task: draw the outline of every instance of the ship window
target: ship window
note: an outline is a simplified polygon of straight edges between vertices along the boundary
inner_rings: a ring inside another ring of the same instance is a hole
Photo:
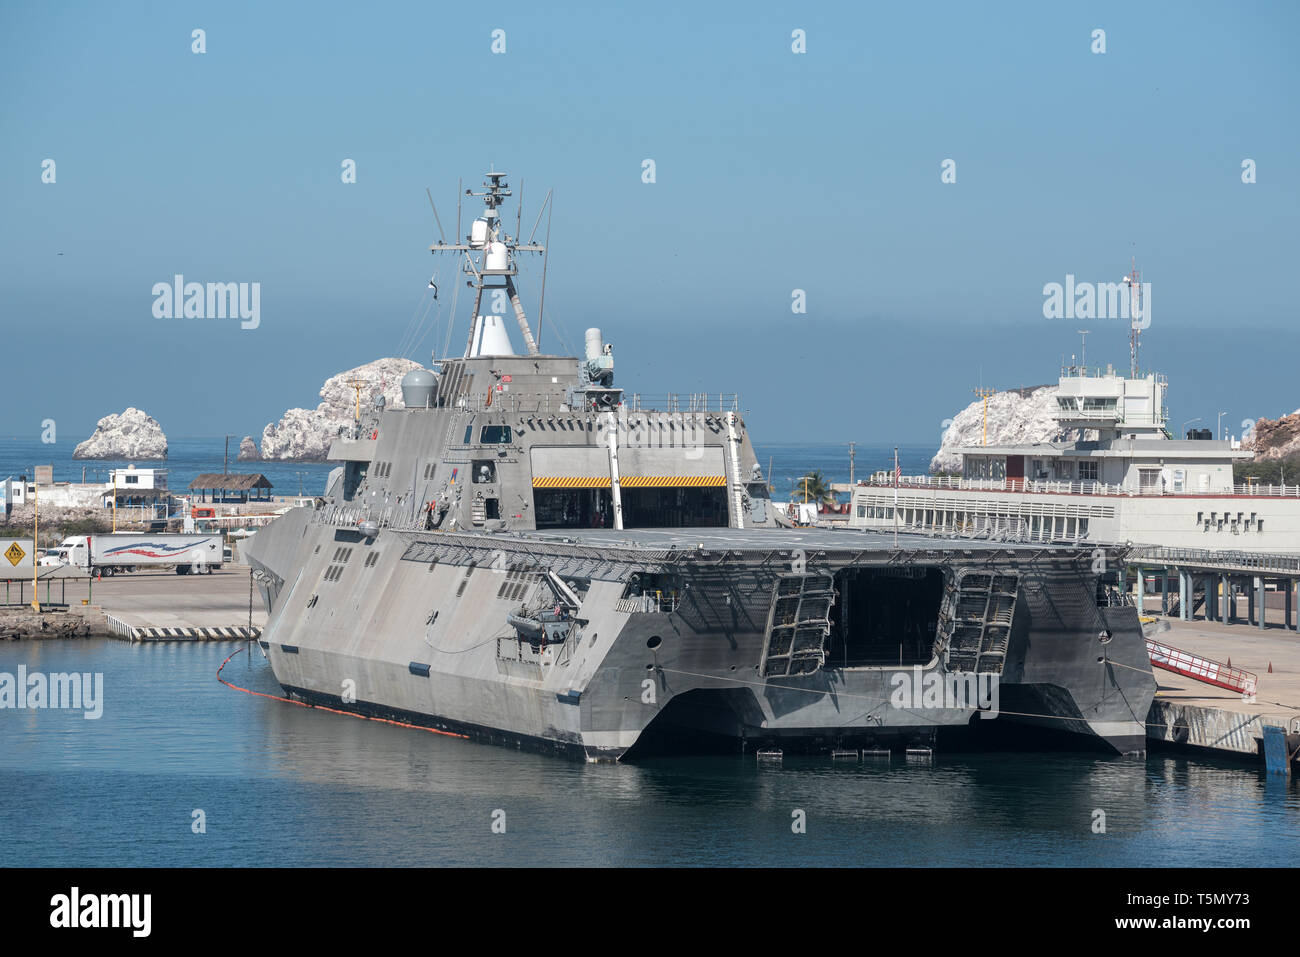
[[[1098,477],[1098,463],[1090,461],[1079,461],[1079,472],[1078,476],[1080,481],[1096,481]]]
[[[467,425],[464,434],[463,444],[469,445],[472,441],[472,425]]]
[[[480,435],[480,442],[483,444],[509,444],[511,441],[511,427],[506,425],[488,425],[482,427]]]

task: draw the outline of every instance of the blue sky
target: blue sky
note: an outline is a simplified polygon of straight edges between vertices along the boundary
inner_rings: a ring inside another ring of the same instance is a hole
[[[454,230],[456,178],[476,187],[489,162],[524,180],[525,218],[531,221],[547,188],[556,190],[546,314],[575,346],[593,324],[616,346],[618,383],[633,391],[739,391],[758,441],[933,442],[976,387],[1049,383],[1089,327],[1089,360],[1127,364],[1127,331],[1118,320],[1045,320],[1042,289],[1047,282],[1119,280],[1135,254],[1154,295],[1142,362],[1170,375],[1173,420],[1270,417],[1300,407],[1300,327],[1293,288],[1300,210],[1298,6],[1279,4],[588,4],[54,4],[27,2],[0,7],[0,365],[7,401],[0,405],[0,436],[35,438],[52,417],[64,442],[84,439],[100,416],[133,404],[152,413],[172,436],[255,433],[289,406],[312,406],[325,377],[396,350],[437,263],[426,248],[438,236],[423,190],[431,187],[447,230]],[[154,318],[151,288],[179,273],[194,281],[261,282],[261,324]],[[532,312],[538,286],[535,269],[520,284]],[[807,290],[808,314],[790,312],[795,288]],[[357,183],[341,183],[340,163],[356,160]],[[791,53],[793,29],[806,30],[807,53]],[[1255,160],[1257,183],[1241,183],[1241,162]],[[206,30],[206,53],[191,53],[193,29]],[[656,161],[657,182],[641,182],[643,159]],[[941,183],[943,160],[956,161],[957,182]],[[41,183],[44,159],[56,160],[56,183]],[[506,53],[492,54],[492,30],[505,30]],[[1105,29],[1106,53],[1090,52],[1095,28]],[[467,301],[451,341],[465,341]]]

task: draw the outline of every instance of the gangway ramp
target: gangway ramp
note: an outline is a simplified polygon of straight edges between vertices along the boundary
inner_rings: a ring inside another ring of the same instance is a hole
[[[1149,658],[1153,666],[1202,682],[1249,696],[1255,695],[1258,683],[1257,674],[1231,667],[1216,660],[1193,654],[1148,638],[1146,642]]]

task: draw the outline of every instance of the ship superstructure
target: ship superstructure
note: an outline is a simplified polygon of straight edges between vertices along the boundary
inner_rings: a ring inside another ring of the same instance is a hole
[[[336,462],[320,507],[294,509],[257,534],[246,551],[270,613],[262,643],[280,685],[303,700],[589,759],[618,759],[656,749],[931,747],[941,729],[965,729],[993,718],[1075,733],[1122,752],[1141,751],[1154,684],[1136,612],[1112,588],[1123,551],[791,528],[773,506],[736,397],[727,394],[642,396],[616,384],[613,350],[599,329],[588,329],[581,357],[542,354],[517,291],[518,256],[545,249],[505,232],[498,212],[509,194],[505,173],[491,171],[483,188],[485,211],[464,238],[432,249],[460,256],[475,295],[465,352],[403,379],[404,409],[366,409],[329,453]],[[516,355],[503,317],[482,310],[505,297],[525,347]]]

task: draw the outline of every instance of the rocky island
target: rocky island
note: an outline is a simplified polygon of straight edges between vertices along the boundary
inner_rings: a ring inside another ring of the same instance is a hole
[[[382,358],[336,375],[326,380],[319,393],[322,400],[315,409],[289,408],[278,422],[266,425],[262,435],[259,458],[266,461],[325,461],[331,443],[351,426],[355,415],[357,394],[349,381],[362,380],[361,401],[364,410],[373,403],[378,394],[382,393],[388,408],[403,408],[400,386],[403,375],[422,366],[413,360],[396,358]],[[241,443],[240,458],[244,457],[245,443]],[[244,441],[252,446],[251,438]]]
[[[92,436],[76,446],[73,459],[161,460],[166,458],[168,449],[167,438],[158,422],[142,410],[130,407],[120,414],[110,414],[100,419]]]
[[[1056,420],[1058,386],[1045,385],[995,393],[988,397],[987,420],[987,445],[1020,444],[1059,441],[1071,441],[1082,437],[1079,429],[1063,433]],[[939,451],[930,462],[930,473],[960,472],[963,458],[954,450],[962,447],[977,446],[985,443],[985,413],[983,400],[976,400],[956,415],[944,433]]]

